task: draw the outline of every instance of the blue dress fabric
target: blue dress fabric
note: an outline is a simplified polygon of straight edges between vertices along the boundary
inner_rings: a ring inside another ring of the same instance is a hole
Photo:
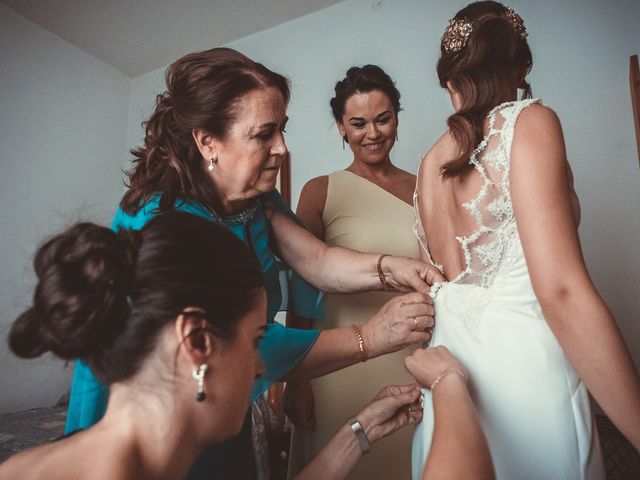
[[[298,221],[278,192],[275,190],[258,198],[256,208],[252,218],[246,224],[234,217],[219,219],[197,202],[176,200],[175,209],[221,223],[249,246],[259,260],[265,279],[268,300],[267,329],[260,344],[260,353],[265,365],[265,374],[253,384],[251,395],[252,402],[267,390],[269,386],[287,374],[306,356],[318,337],[320,331],[291,329],[274,322],[274,318],[283,303],[298,315],[316,320],[322,318],[323,309],[322,294],[293,272],[287,274],[282,262],[277,259],[269,245],[269,222],[265,212],[265,204],[286,213]],[[77,360],[75,366],[65,430],[65,434],[92,426],[105,414],[109,389],[95,377],[86,363]],[[139,230],[159,212],[160,194],[153,197],[132,216],[119,208],[112,224],[112,230],[127,229]]]

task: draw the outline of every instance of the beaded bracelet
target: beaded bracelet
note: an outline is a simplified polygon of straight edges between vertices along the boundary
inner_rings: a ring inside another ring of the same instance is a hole
[[[379,279],[382,285],[385,290],[388,290],[390,287],[385,278],[382,268],[381,264],[383,259],[388,256],[390,255],[387,254],[381,254],[378,258],[376,266]]]
[[[361,362],[365,362],[368,358],[368,354],[362,333],[359,327],[355,325],[351,325],[357,338],[359,351],[361,360]]]
[[[429,388],[433,394],[434,389],[439,383],[444,378],[451,373],[455,373],[461,376],[462,380],[466,382],[466,376],[460,369],[454,368],[450,368],[439,374],[431,384]]]

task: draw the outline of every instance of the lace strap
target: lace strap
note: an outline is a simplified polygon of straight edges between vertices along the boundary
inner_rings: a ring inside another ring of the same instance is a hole
[[[536,98],[534,99],[527,99],[515,102],[511,104],[506,108],[500,110],[500,113],[505,120],[502,130],[502,136],[507,157],[510,159],[511,155],[510,155],[515,129],[515,125],[518,117],[525,108],[535,103],[541,103],[540,99]]]

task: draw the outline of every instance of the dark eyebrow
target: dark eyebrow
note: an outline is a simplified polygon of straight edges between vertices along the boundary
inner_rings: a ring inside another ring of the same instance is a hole
[[[364,118],[362,117],[351,117],[350,116],[349,121],[364,121]],[[388,110],[386,111],[379,113],[381,114],[376,115],[376,118],[378,118],[384,115],[391,114],[392,112]]]
[[[249,133],[252,135],[257,131],[264,129],[271,129],[279,126],[276,122],[269,122],[267,123],[261,124],[252,128],[251,128]],[[285,116],[284,120],[284,124],[288,123],[289,117]]]

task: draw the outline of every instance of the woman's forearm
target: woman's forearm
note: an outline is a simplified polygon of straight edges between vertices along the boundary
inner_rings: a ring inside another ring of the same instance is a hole
[[[281,212],[275,211],[270,218],[272,244],[282,259],[307,281],[323,291],[331,293],[348,293],[378,290],[388,288],[406,291],[428,291],[428,285],[440,280],[438,272],[418,260],[402,257],[385,256],[382,260],[379,253],[362,253],[345,248],[329,246]]]
[[[476,414],[474,406],[469,396],[463,379],[454,373],[446,376],[439,382],[432,395],[435,419],[434,430],[430,452],[421,479],[426,480],[454,480],[458,479],[479,480],[487,480],[495,478],[490,454],[487,441]]]
[[[362,360],[358,339],[352,327],[339,328],[321,331],[312,349],[296,368],[289,373],[285,380],[290,381],[306,380],[327,374],[354,364]]]
[[[296,480],[313,480],[322,478],[326,479],[339,480],[346,479],[353,468],[362,455],[360,447],[354,433],[346,423],[345,424],[304,470],[296,477]]]
[[[359,362],[402,349],[408,346],[425,342],[432,336],[428,329],[434,325],[432,300],[427,295],[415,292],[392,298],[372,317],[364,324],[321,331],[311,350],[297,367],[287,376],[286,380],[295,380],[308,379],[323,375]]]
[[[560,288],[553,294],[548,294],[540,298],[544,316],[571,363],[595,399],[619,430],[629,439],[636,449],[640,449],[640,378],[617,326],[606,306],[593,287],[583,285],[582,288]]]

